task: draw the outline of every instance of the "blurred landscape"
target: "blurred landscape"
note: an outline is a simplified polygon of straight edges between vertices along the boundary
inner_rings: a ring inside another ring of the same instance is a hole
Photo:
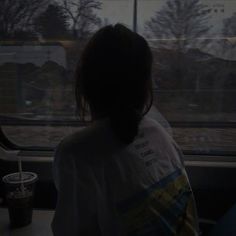
[[[146,20],[140,23],[138,14],[142,9],[130,6],[132,11],[126,16],[112,16],[111,6],[105,4],[115,4],[123,9],[126,3],[92,0],[65,0],[61,1],[31,0],[19,0],[12,5],[9,0],[4,0],[0,12],[0,124],[6,136],[14,143],[23,146],[55,147],[64,136],[80,128],[69,124],[77,120],[77,112],[74,95],[74,75],[76,66],[85,45],[96,30],[112,22],[119,21],[136,31],[143,29],[139,32],[146,38],[152,50],[154,60],[152,75],[153,83],[154,105],[167,121],[172,124],[180,122],[183,126],[178,125],[172,127],[173,136],[184,150],[195,151],[204,150],[209,153],[213,151],[236,151],[236,103],[236,12],[221,16],[227,8],[223,4],[216,6],[212,3],[204,4],[199,0],[165,0],[160,8],[157,3],[155,12],[151,7],[155,5],[155,1],[151,2],[150,9],[146,8],[145,16]],[[211,26],[212,18],[222,23],[216,27]],[[69,121],[67,125],[55,126],[57,121]],[[132,27],[128,20],[132,14],[133,18]],[[30,125],[24,125],[28,122],[35,121]],[[184,127],[187,122],[189,127]],[[211,15],[216,13],[221,15]]]
[[[153,67],[154,104],[158,109],[170,121],[218,121],[222,120],[227,121],[236,121],[236,61],[225,60],[202,52],[198,49],[193,49],[189,50],[185,53],[181,53],[168,49],[153,49],[154,60]],[[70,62],[69,64],[73,65],[66,68],[58,64],[54,61],[46,61],[40,66],[30,63],[21,64],[19,63],[5,63],[0,66],[0,86],[1,90],[0,97],[0,113],[3,114],[27,115],[35,118],[38,116],[42,117],[73,116],[76,110],[75,106],[74,91],[74,71],[75,65]],[[73,61],[77,60],[76,46],[73,51],[70,47],[66,52],[66,57]],[[75,45],[72,41],[71,45]],[[70,51],[73,55],[69,55]]]

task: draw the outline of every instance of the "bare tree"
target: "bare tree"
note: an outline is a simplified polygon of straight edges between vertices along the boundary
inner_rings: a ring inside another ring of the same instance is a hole
[[[55,4],[49,4],[46,10],[41,13],[37,18],[35,18],[34,24],[34,28],[37,33],[41,35],[44,39],[67,39],[71,38],[69,32],[69,26],[68,17],[65,13],[63,9],[58,4],[54,3]]]
[[[223,28],[222,32],[224,36],[229,37],[236,37],[236,14],[235,12],[232,16],[224,20],[223,24]]]
[[[83,38],[87,36],[91,31],[93,27],[99,25],[100,23],[100,19],[97,15],[95,11],[101,9],[101,2],[97,0],[61,0],[61,5],[70,19],[72,23],[72,29],[74,38]]]
[[[230,84],[230,88],[232,89],[234,88],[235,80],[235,70],[232,68],[235,68],[234,63],[235,59],[236,59],[235,55],[236,51],[236,13],[233,14],[233,15],[223,20],[222,37],[216,44],[214,49],[217,54],[225,59],[224,62],[223,66],[218,66],[217,68],[217,72],[215,76],[216,77],[214,85],[214,87],[217,92],[215,92],[214,97],[215,100],[218,101],[217,107],[219,111],[222,111],[226,107],[230,107],[229,103],[225,104],[223,103],[224,99],[224,97],[230,96],[228,92],[226,96],[226,94],[224,90],[221,89],[228,85],[226,84]]]
[[[211,27],[208,25],[209,13],[208,9],[204,5],[200,3],[200,0],[168,0],[164,6],[147,22],[145,26],[147,34],[152,37],[156,38],[161,40],[157,42],[165,47],[183,51],[194,44],[198,39],[206,36]]]
[[[5,39],[14,38],[15,36],[16,35],[20,33],[24,34],[28,32],[32,31],[32,24],[34,17],[36,17],[39,12],[48,4],[48,0],[16,0],[18,1],[12,0],[0,0],[0,37],[1,39]]]
[[[223,48],[227,53],[233,53],[236,48],[236,14],[235,12],[232,16],[224,20],[223,23],[222,35],[224,39],[223,42]]]

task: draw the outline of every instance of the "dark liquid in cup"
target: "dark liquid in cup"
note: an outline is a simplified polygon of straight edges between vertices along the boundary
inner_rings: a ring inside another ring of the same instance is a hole
[[[37,180],[37,174],[30,172],[22,172],[22,175],[18,172],[10,174],[3,177],[3,182],[5,183],[6,191],[6,198],[8,206],[9,215],[10,221],[10,227],[15,228],[22,227],[28,225],[32,222],[33,203],[34,189],[35,183]]]
[[[10,221],[10,225],[12,228],[21,227],[25,226],[31,223],[32,219],[32,213],[33,197],[28,195],[29,196],[26,195],[25,197],[13,198],[7,198],[8,206]]]

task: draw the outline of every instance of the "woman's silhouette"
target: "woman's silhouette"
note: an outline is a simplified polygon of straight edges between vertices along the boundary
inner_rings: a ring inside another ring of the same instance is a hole
[[[88,43],[79,61],[76,76],[76,97],[80,118],[84,121],[89,111],[93,121],[90,127],[67,137],[60,143],[55,154],[54,165],[54,178],[58,193],[58,201],[52,227],[54,235],[101,235],[105,236],[142,235],[198,235],[198,227],[193,195],[180,157],[181,153],[174,141],[157,122],[145,116],[152,104],[152,82],[151,78],[152,58],[151,51],[145,39],[122,25],[118,24],[114,26],[107,26],[99,30]]]

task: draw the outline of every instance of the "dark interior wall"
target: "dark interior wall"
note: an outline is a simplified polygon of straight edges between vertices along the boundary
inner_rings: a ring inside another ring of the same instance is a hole
[[[220,218],[229,208],[236,203],[236,168],[206,167],[186,167],[186,168],[192,188],[195,195],[198,213],[201,218],[204,218],[216,220]]]

